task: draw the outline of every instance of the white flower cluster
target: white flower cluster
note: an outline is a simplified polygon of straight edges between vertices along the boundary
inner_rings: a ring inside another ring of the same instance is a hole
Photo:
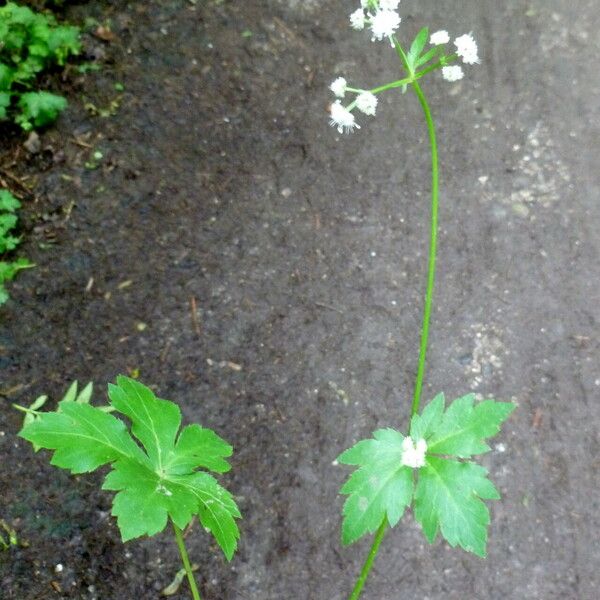
[[[340,133],[349,133],[355,129],[360,129],[360,126],[356,123],[355,118],[351,111],[344,107],[338,99],[331,105],[330,112],[330,125],[336,127]]]
[[[478,48],[476,42],[471,34],[465,34],[455,39],[454,44],[456,47],[456,54],[462,59],[463,63],[470,65],[479,63]],[[453,65],[442,67],[442,75],[445,80],[451,82],[455,82],[464,78],[464,71],[460,65]],[[441,30],[432,34],[430,38],[430,43],[435,46],[444,45],[450,41],[450,37],[447,31]]]
[[[402,450],[401,465],[416,469],[425,466],[425,457],[427,449],[427,444],[425,440],[421,439],[416,442],[414,442],[410,436],[404,438],[402,445]]]
[[[361,0],[361,7],[355,11],[350,15],[350,23],[352,27],[357,30],[362,30],[367,26],[371,27],[372,41],[378,40],[389,39],[396,31],[400,25],[401,19],[397,10],[401,0]]]
[[[348,87],[346,79],[339,77],[331,83],[330,89],[337,98],[345,98],[346,92],[351,91],[357,94],[355,100],[347,108],[343,106],[339,99],[332,104],[330,111],[330,124],[338,129],[340,133],[346,132],[349,133],[354,129],[360,129],[360,127],[356,122],[354,114],[350,111],[355,107],[366,115],[375,116],[378,99],[374,94],[366,90],[350,90]]]
[[[354,108],[369,116],[375,116],[378,101],[376,97],[371,91],[349,88],[346,79],[339,77],[330,84],[330,89],[337,98],[330,108],[330,125],[336,127],[340,133],[349,133],[356,129],[360,129],[352,112]],[[372,40],[390,39],[393,47],[394,42],[392,37],[400,25],[401,19],[397,11],[401,0],[360,0],[362,6],[350,15],[350,22],[353,29],[361,30],[369,25],[372,35]],[[477,44],[471,34],[464,34],[454,40],[457,52],[451,56],[446,56],[442,49],[438,55],[439,63],[432,68],[441,68],[443,78],[447,81],[455,82],[464,78],[463,66],[447,64],[458,56],[464,64],[472,65],[480,62]],[[444,46],[450,42],[450,34],[443,29],[430,35],[430,43],[434,46]],[[348,92],[358,94],[353,102],[344,107],[341,100]]]

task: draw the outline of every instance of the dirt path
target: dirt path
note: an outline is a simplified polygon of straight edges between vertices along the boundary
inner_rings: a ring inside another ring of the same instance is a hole
[[[41,175],[41,205],[29,206],[30,215],[43,214],[24,249],[39,267],[22,275],[12,287],[12,302],[0,309],[0,427],[2,514],[30,545],[0,553],[1,596],[7,600],[70,598],[113,600],[156,597],[178,566],[177,550],[167,534],[121,546],[106,494],[95,491],[100,477],[69,478],[15,437],[20,421],[10,402],[28,403],[43,392],[57,397],[72,379],[96,381],[100,390],[119,373],[139,371],[140,379],[181,404],[185,418],[214,428],[235,445],[234,471],[227,480],[245,515],[240,553],[227,565],[197,527],[188,540],[207,600],[343,600],[369,546],[342,549],[339,539],[341,499],[336,495],[346,471],[331,464],[340,451],[381,424],[405,425],[416,363],[428,219],[426,134],[415,98],[394,93],[383,100],[377,117],[348,139],[327,127],[327,84],[337,75],[372,86],[397,76],[393,54],[345,27],[353,3],[279,0],[260,2],[154,0],[146,3],[93,1],[73,8],[72,18],[111,18],[117,37],[108,51],[113,61],[103,72],[86,80],[82,93],[100,106],[115,98],[114,82],[123,82],[126,91],[113,118],[91,118],[75,96],[69,114],[41,140],[65,156]],[[483,460],[505,498],[494,506],[489,559],[485,562],[439,543],[429,548],[410,515],[386,540],[365,598],[593,600],[599,596],[599,366],[600,270],[599,71],[591,59],[599,49],[600,8],[590,0],[470,0],[451,2],[403,0],[404,31],[411,35],[425,24],[459,33],[475,31],[485,62],[454,88],[435,78],[424,84],[439,122],[443,179],[440,273],[425,394],[459,395],[469,389],[520,403],[503,436]],[[96,170],[83,166],[96,148],[105,155]],[[75,136],[93,149],[66,140]]]

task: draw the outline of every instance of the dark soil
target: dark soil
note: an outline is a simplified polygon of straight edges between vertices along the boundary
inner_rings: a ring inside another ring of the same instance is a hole
[[[300,0],[166,0],[107,2],[93,0],[68,9],[70,20],[111,20],[114,41],[88,40],[88,51],[101,59],[104,68],[83,78],[70,73],[70,108],[56,127],[42,134],[42,153],[10,163],[21,142],[14,137],[3,145],[5,171],[36,185],[32,196],[14,184],[25,200],[26,243],[21,251],[38,265],[11,284],[11,301],[0,310],[0,469],[1,517],[15,528],[21,544],[0,553],[2,600],[68,598],[117,600],[157,598],[179,567],[178,553],[169,533],[123,545],[110,512],[110,494],[98,491],[101,474],[75,478],[50,466],[47,452],[36,453],[16,436],[22,419],[10,403],[29,404],[43,392],[58,400],[72,379],[96,381],[98,401],[117,373],[133,373],[181,406],[186,420],[212,427],[235,445],[234,470],[223,480],[236,495],[244,514],[240,551],[229,565],[197,525],[187,539],[204,596],[207,600],[345,599],[370,545],[368,539],[347,549],[339,543],[341,498],[336,494],[348,471],[332,464],[338,452],[383,424],[405,427],[414,377],[422,306],[429,212],[426,133],[415,97],[394,92],[383,99],[377,115],[349,138],[327,127],[328,83],[342,73],[356,85],[373,86],[398,76],[392,51],[347,28],[347,15],[357,2]],[[432,76],[424,85],[439,123],[443,181],[439,276],[425,391],[428,398],[443,389],[450,398],[469,390],[520,404],[492,451],[482,459],[504,496],[494,507],[488,558],[485,562],[439,541],[429,547],[410,514],[386,539],[364,599],[592,600],[600,597],[599,321],[600,317],[600,136],[599,5],[594,0],[470,0],[451,2],[403,0],[403,35],[412,36],[423,24],[457,33],[473,30],[482,45],[483,63],[453,87]],[[89,103],[106,110],[114,100],[111,117],[94,116]],[[95,170],[90,162],[96,149],[104,153]],[[189,598],[185,583],[176,598]]]

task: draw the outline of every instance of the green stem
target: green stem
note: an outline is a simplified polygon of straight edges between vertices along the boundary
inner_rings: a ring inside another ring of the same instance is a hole
[[[454,54],[452,55],[446,56],[441,60],[427,67],[421,71],[417,72],[418,78],[420,78],[433,71],[441,68],[450,64],[455,61],[458,57],[458,55]]]
[[[413,77],[408,77],[401,80],[398,80],[372,89],[368,91],[374,94],[378,94],[385,91],[396,88],[405,86],[409,84],[413,81]]]
[[[421,332],[421,337],[419,359],[411,412],[411,418],[418,412],[421,396],[426,360],[432,305],[433,293],[435,281],[435,270],[437,247],[438,213],[439,201],[439,178],[438,155],[435,125],[430,109],[424,94],[418,82],[414,81],[412,85],[422,107],[428,128],[431,150],[431,165],[432,179],[431,202],[431,223],[429,257],[427,285]]]
[[[201,600],[201,599],[193,573],[185,545],[181,529],[174,523],[172,523],[178,548],[182,559],[183,564],[188,580],[192,594],[193,600]]]
[[[358,600],[378,552],[379,548],[387,529],[387,519],[384,519],[376,533],[371,549],[362,569],[349,600]]]

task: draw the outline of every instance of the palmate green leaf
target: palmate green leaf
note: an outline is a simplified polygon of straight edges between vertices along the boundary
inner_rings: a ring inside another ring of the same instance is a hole
[[[367,533],[373,533],[385,519],[393,527],[413,500],[413,488],[415,517],[421,524],[427,539],[433,543],[438,532],[453,546],[459,546],[480,556],[485,556],[488,526],[490,521],[488,509],[482,500],[497,499],[499,494],[487,477],[487,470],[472,462],[455,460],[448,457],[467,458],[490,450],[484,440],[498,433],[502,423],[515,408],[514,404],[487,400],[476,404],[472,394],[457,399],[445,409],[444,394],[439,394],[418,414],[411,419],[409,448],[421,440],[426,442],[421,451],[420,468],[403,467],[403,435],[392,429],[378,430],[371,439],[361,441],[339,456],[339,462],[359,467],[342,487],[341,493],[349,495],[344,505],[342,535],[344,543],[352,543]],[[406,454],[404,462],[411,464]],[[416,489],[412,484],[416,477]]]
[[[415,517],[421,524],[426,537],[430,543],[434,542],[438,529],[451,546],[459,546],[482,557],[486,555],[487,530],[490,520],[488,508],[480,499],[499,499],[500,495],[487,477],[487,470],[475,463],[458,461],[429,456],[425,467],[420,469],[416,488],[414,505]]]
[[[383,429],[374,432],[373,439],[363,440],[337,457],[340,463],[359,466],[341,489],[341,493],[349,495],[344,504],[343,515],[342,540],[344,544],[351,544],[367,533],[373,533],[386,518],[391,526],[396,525],[402,516],[406,507],[410,504],[413,492],[413,470],[401,465],[403,435],[392,429]]]
[[[170,518],[180,528],[187,526],[196,514],[204,527],[210,531],[228,559],[232,558],[237,546],[239,531],[235,520],[241,516],[233,497],[209,474],[195,469],[204,468],[219,472],[226,472],[230,467],[225,458],[232,454],[232,448],[212,431],[196,425],[189,425],[180,432],[181,414],[178,406],[170,401],[158,399],[151,390],[135,380],[120,376],[116,385],[109,385],[109,396],[112,408],[126,416],[131,422],[131,434],[123,421],[85,402],[87,388],[77,396],[75,387],[68,398],[60,403],[58,411],[51,413],[37,413],[34,421],[25,425],[19,435],[39,446],[54,450],[52,464],[79,473],[89,471],[109,463],[111,468],[102,488],[117,491],[111,513],[116,517],[123,541],[144,535],[153,535],[163,530]]]

